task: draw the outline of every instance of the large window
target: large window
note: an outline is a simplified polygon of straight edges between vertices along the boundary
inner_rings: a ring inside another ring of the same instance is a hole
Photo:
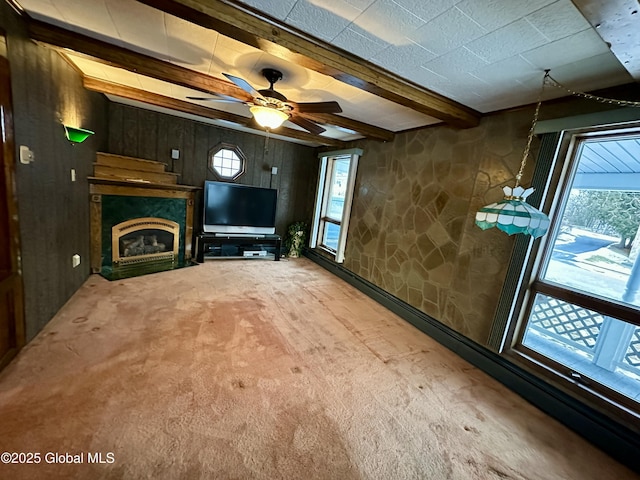
[[[640,414],[640,136],[640,129],[576,135],[572,139],[555,199],[551,228],[537,255],[530,284],[525,296],[521,317],[522,326],[515,342],[515,350],[549,371],[572,390],[586,392],[593,398],[636,415]]]
[[[333,255],[336,261],[340,263],[344,260],[344,252],[354,186],[358,160],[362,150],[352,150],[326,153],[322,154],[320,161],[320,170],[316,198],[316,203],[312,228],[311,245],[312,249],[318,247]]]

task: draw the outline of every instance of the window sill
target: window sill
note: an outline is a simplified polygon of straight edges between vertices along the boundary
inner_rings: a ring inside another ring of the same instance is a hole
[[[317,247],[310,249],[311,250],[316,253],[336,263],[336,253],[328,249],[321,246],[317,246]]]
[[[624,404],[617,402],[609,396],[595,390],[589,385],[570,377],[568,373],[568,369],[523,346],[520,346],[522,350],[513,348],[506,351],[501,355],[515,365],[534,375],[544,382],[558,389],[602,414],[607,416],[615,421],[625,425],[636,433],[640,433],[639,413],[632,410]]]

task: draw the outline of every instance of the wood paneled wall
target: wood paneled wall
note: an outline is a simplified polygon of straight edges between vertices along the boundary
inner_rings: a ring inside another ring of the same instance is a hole
[[[27,340],[31,339],[55,314],[89,276],[89,210],[87,177],[91,172],[96,150],[105,149],[107,137],[107,101],[105,96],[84,90],[79,74],[58,54],[31,41],[27,36],[24,22],[6,2],[0,2],[0,26],[6,30],[8,56],[11,72],[16,152],[21,144],[27,146],[34,152],[35,161],[27,166],[16,162],[16,177],[25,299],[25,317]],[[90,129],[97,133],[83,144],[72,147],[64,136],[63,122]],[[72,255],[81,254],[82,264],[72,269]],[[77,181],[71,183],[71,168],[75,168]]]
[[[109,131],[108,152],[116,154],[164,162],[168,165],[168,170],[180,174],[179,183],[201,187],[205,180],[219,180],[208,168],[208,151],[222,142],[237,145],[243,152],[247,160],[245,172],[235,183],[278,189],[278,203],[276,225],[276,232],[284,237],[288,224],[298,221],[310,221],[317,177],[318,160],[314,148],[282,141],[258,135],[230,130],[186,119],[115,103],[109,103]],[[202,194],[197,192],[194,229],[197,234],[202,228]],[[171,149],[179,149],[180,160],[171,160]],[[277,175],[271,175],[272,166],[279,168]]]

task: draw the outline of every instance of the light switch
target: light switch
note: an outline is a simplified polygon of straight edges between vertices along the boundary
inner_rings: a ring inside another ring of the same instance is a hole
[[[75,169],[71,169],[71,181],[74,182],[76,181],[76,173]]]
[[[80,255],[78,254],[74,254],[72,258],[72,264],[73,268],[75,268],[80,265],[81,261]]]

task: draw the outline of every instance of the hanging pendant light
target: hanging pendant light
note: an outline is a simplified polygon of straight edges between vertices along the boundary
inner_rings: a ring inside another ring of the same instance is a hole
[[[527,203],[526,198],[535,190],[531,188],[524,189],[520,183],[529,153],[532,140],[537,122],[546,80],[549,75],[549,70],[546,70],[541,91],[536,107],[532,124],[528,135],[527,142],[518,174],[516,176],[516,182],[513,188],[507,186],[503,187],[504,197],[502,201],[490,204],[482,208],[476,213],[475,222],[477,226],[484,230],[495,227],[510,235],[521,233],[530,235],[536,238],[544,235],[548,230],[550,221],[547,215]]]
[[[531,235],[535,238],[542,236],[547,232],[550,221],[546,215],[527,203],[526,198],[535,190],[532,188],[525,189],[519,185],[513,188],[506,186],[503,189],[505,195],[502,201],[488,205],[480,209],[476,214],[476,219],[475,223],[483,230],[494,227],[510,235],[520,233]]]

